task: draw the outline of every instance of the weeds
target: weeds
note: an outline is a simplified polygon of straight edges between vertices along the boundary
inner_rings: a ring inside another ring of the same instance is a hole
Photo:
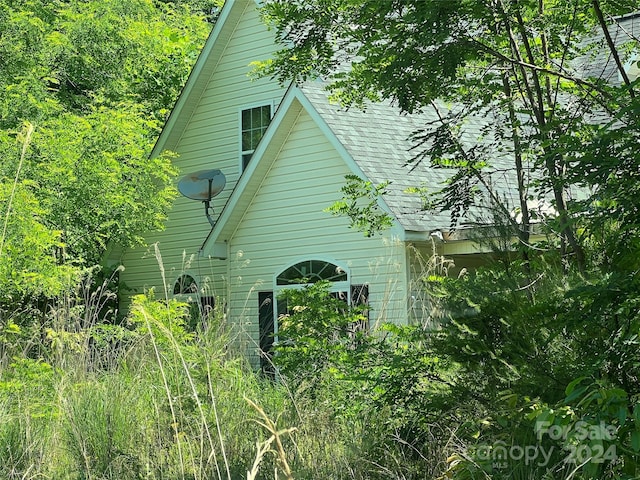
[[[314,471],[321,479],[332,475],[317,465],[309,469],[302,463],[315,456],[304,450],[313,441],[298,437],[299,451],[290,435],[299,433],[298,426],[307,419],[317,418],[298,411],[286,386],[261,377],[234,351],[220,317],[210,316],[195,333],[188,330],[187,307],[174,301],[156,300],[148,295],[137,298],[127,325],[106,324],[88,320],[84,309],[70,301],[54,311],[56,328],[21,340],[39,346],[31,352],[51,352],[40,359],[16,356],[0,370],[0,478],[113,479],[182,479],[195,480],[252,478],[258,480],[280,474],[280,478],[294,479],[293,471]],[[303,435],[316,436],[324,426],[302,428]],[[90,298],[89,308],[96,314],[99,300]],[[244,397],[259,398],[260,404],[246,401]],[[285,428],[276,425],[270,418],[279,418]],[[19,347],[11,352],[18,356]]]
[[[261,407],[251,400],[245,397],[245,401],[259,414],[261,420],[256,420],[256,423],[264,428],[270,435],[268,439],[262,442],[258,441],[256,457],[251,469],[247,474],[247,480],[254,480],[257,475],[259,467],[266,453],[274,453],[278,467],[284,474],[287,480],[293,480],[293,474],[287,458],[286,452],[282,442],[282,436],[291,434],[297,430],[294,428],[279,429],[274,421],[273,422]]]
[[[359,383],[313,381],[314,371],[292,383],[279,374],[276,382],[255,372],[238,350],[222,311],[199,312],[207,318],[189,319],[194,310],[170,298],[165,287],[158,300],[152,292],[136,297],[125,324],[110,321],[108,280],[96,287],[88,275],[79,286],[49,307],[45,322],[35,322],[33,330],[20,325],[14,334],[6,327],[3,336],[16,335],[0,369],[0,478],[52,478],[66,480],[148,479],[212,480],[246,480],[323,478],[344,479],[421,478],[415,463],[426,461],[414,452],[423,452],[390,437],[387,430],[395,421],[391,410],[374,408],[357,393]],[[348,336],[347,352],[365,339]],[[429,453],[440,455],[435,447]]]

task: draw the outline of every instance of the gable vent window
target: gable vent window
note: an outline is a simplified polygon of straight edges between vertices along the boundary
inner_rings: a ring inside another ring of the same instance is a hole
[[[265,132],[271,120],[271,105],[261,106],[242,110],[241,117],[241,143],[242,171],[245,170],[258,144]]]

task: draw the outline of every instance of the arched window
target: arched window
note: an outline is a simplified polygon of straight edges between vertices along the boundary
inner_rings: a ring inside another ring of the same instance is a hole
[[[206,319],[214,310],[215,306],[215,297],[210,294],[204,294],[208,289],[205,287],[201,289],[194,277],[188,274],[181,274],[174,283],[173,292],[174,298],[189,305],[190,320],[189,325],[193,330],[199,322]]]
[[[272,368],[271,358],[273,347],[273,343],[277,335],[278,325],[277,320],[279,316],[287,312],[286,302],[278,301],[278,295],[285,289],[303,288],[319,281],[327,281],[331,282],[330,292],[337,297],[343,299],[346,303],[350,303],[357,298],[359,302],[367,296],[362,288],[358,289],[356,295],[350,284],[349,272],[347,268],[335,264],[330,261],[315,259],[311,259],[298,262],[286,268],[275,276],[274,291],[258,292],[259,336],[261,370],[265,373],[272,374]]]
[[[194,294],[198,292],[198,286],[196,281],[192,276],[187,274],[182,274],[176,281],[174,285],[173,292],[174,295],[189,294]]]
[[[345,269],[330,262],[319,260],[305,260],[294,265],[286,269],[276,277],[276,285],[284,285],[311,284],[323,280],[334,282],[344,282],[348,281],[348,275]]]

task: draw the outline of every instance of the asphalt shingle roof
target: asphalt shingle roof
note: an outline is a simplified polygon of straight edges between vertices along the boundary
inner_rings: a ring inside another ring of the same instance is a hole
[[[375,183],[390,182],[384,199],[402,226],[408,231],[425,232],[448,229],[451,221],[449,212],[424,211],[422,198],[417,194],[406,192],[409,187],[426,187],[429,193],[440,191],[454,172],[450,169],[434,168],[428,161],[414,162],[418,149],[410,135],[438,119],[435,109],[418,114],[402,114],[399,108],[389,102],[369,103],[364,110],[356,108],[346,109],[328,100],[324,83],[316,81],[302,85],[303,92],[369,180]],[[500,172],[495,173],[490,180],[500,195],[515,199],[513,168],[504,156],[496,158],[493,167]],[[462,137],[466,149],[487,141],[482,135],[481,128],[488,120],[471,117],[465,125]]]
[[[426,109],[424,113],[408,115],[389,102],[369,103],[364,111],[357,108],[346,109],[329,101],[323,81],[313,81],[301,86],[303,92],[369,180],[375,183],[390,182],[384,199],[400,223],[407,231],[426,232],[449,229],[451,217],[448,212],[425,211],[422,207],[423,202],[419,195],[405,192],[410,187],[426,187],[429,192],[438,192],[455,171],[441,168],[435,168],[427,161],[416,163],[414,158],[418,152],[411,137],[414,132],[438,120],[435,110]],[[467,151],[477,147],[494,149],[487,172],[491,188],[511,209],[518,205],[514,163],[507,144],[491,140],[490,126],[500,125],[500,115],[485,112],[467,117],[461,133],[461,141]],[[595,32],[590,41],[596,44],[595,53],[583,57],[578,61],[577,74],[584,77],[596,77],[604,79],[613,84],[621,84],[617,68],[600,32]],[[617,47],[621,49],[622,61],[640,60],[640,12],[615,19],[609,30]],[[473,211],[471,217],[482,215],[482,207]],[[593,112],[591,121],[598,121],[598,116]],[[503,153],[497,150],[499,143],[504,149]]]
[[[602,79],[617,86],[623,82],[612,54],[605,41],[601,32],[597,31],[586,41],[594,46],[592,52],[585,55],[582,60],[584,64],[577,69],[582,76]],[[614,19],[609,28],[610,36],[617,49],[622,63],[625,68],[629,68],[629,62],[635,60],[636,62],[640,60],[640,49],[638,45],[640,41],[640,13],[635,13]]]

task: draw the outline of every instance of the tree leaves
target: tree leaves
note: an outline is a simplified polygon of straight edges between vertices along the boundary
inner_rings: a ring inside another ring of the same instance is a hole
[[[581,137],[580,148],[584,152],[590,125],[599,125],[620,105],[629,104],[624,90],[607,85],[602,66],[588,67],[593,52],[598,52],[597,62],[614,53],[602,39],[602,26],[592,8],[600,3],[586,0],[558,1],[481,2],[426,0],[418,2],[320,0],[296,1],[273,0],[265,3],[263,15],[274,29],[282,47],[273,60],[261,66],[261,72],[285,82],[321,76],[329,80],[331,96],[347,106],[361,106],[367,99],[392,99],[402,111],[412,113],[431,108],[436,100],[449,101],[457,107],[442,112],[440,123],[428,124],[416,139],[416,148],[422,149],[415,160],[457,169],[450,182],[430,203],[452,213],[452,226],[463,220],[474,221],[478,209],[491,202],[507,223],[514,207],[502,201],[509,196],[500,191],[496,177],[507,176],[518,200],[523,225],[515,231],[528,232],[532,220],[527,213],[526,202],[533,198],[546,198],[557,211],[557,222],[548,225],[549,233],[557,237],[566,260],[584,269],[585,257],[569,207],[571,152],[556,147]],[[609,18],[635,11],[636,2],[624,1],[602,6]],[[451,147],[448,136],[453,131],[472,133],[480,128],[483,140],[467,138]],[[472,165],[500,164],[496,169],[476,168]],[[527,235],[521,235],[523,245],[528,243]]]
[[[13,187],[16,192],[11,210],[3,209],[8,219],[3,255],[0,259],[0,301],[27,295],[54,296],[73,282],[62,285],[61,273],[101,264],[107,244],[117,244],[125,247],[142,243],[144,232],[160,229],[175,193],[170,181],[176,172],[167,153],[151,160],[149,156],[162,122],[186,79],[210,28],[204,16],[191,11],[188,2],[179,7],[144,0],[60,1],[27,0],[0,4],[0,192],[4,203]],[[30,143],[21,156],[16,150],[16,139],[24,121],[32,122],[34,129]],[[199,8],[212,2],[198,1]]]
[[[392,226],[392,217],[382,209],[379,203],[379,197],[383,194],[388,183],[384,183],[376,185],[355,175],[346,175],[347,183],[341,189],[344,195],[343,199],[336,202],[324,210],[327,212],[337,216],[347,216],[351,222],[350,226],[355,229],[362,232],[368,237],[372,236],[383,231]]]

